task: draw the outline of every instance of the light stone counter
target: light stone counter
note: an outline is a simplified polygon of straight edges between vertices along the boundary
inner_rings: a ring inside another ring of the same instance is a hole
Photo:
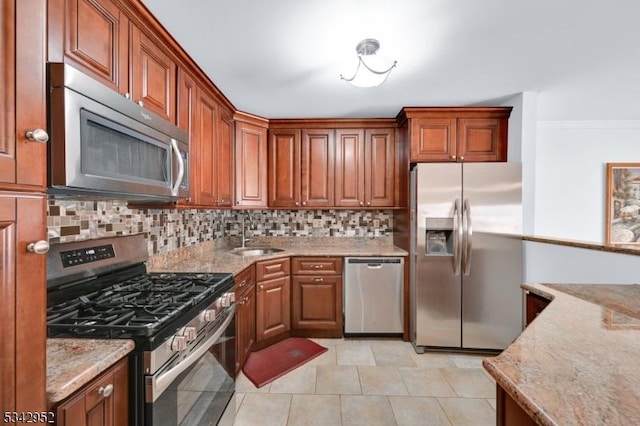
[[[106,370],[133,350],[135,345],[133,341],[121,339],[111,340],[64,338],[48,338],[47,343],[47,367],[46,390],[47,404],[51,406],[66,398]]]
[[[523,289],[552,300],[546,308],[505,351],[495,358],[484,359],[483,365],[500,386],[515,400],[528,415],[541,425],[635,425],[640,423],[640,285],[589,285],[567,284],[530,285],[524,284]]]
[[[217,244],[213,242],[206,242],[195,246],[178,249],[167,254],[154,256],[147,262],[147,270],[158,272],[166,271],[177,272],[227,272],[236,274],[257,261],[276,258],[294,256],[407,256],[407,252],[393,245],[392,238],[359,238],[337,237],[260,237],[252,239],[248,247],[274,247],[284,250],[270,255],[244,257],[233,254],[233,245]]]

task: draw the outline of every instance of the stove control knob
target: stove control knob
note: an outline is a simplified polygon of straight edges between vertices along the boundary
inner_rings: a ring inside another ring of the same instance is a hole
[[[203,312],[203,320],[206,322],[211,322],[215,320],[216,316],[216,310],[214,309],[208,309]]]
[[[187,341],[188,342],[194,341],[196,339],[197,335],[197,331],[196,327],[188,326],[190,327],[186,327],[183,334]]]
[[[182,336],[174,336],[171,342],[171,350],[175,352],[179,352],[184,351],[187,347],[187,339],[184,335]]]
[[[219,300],[220,306],[223,307],[227,307],[231,305],[235,300],[235,294],[233,293],[224,293]]]

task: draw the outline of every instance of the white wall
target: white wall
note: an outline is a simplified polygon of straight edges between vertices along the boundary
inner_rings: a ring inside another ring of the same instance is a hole
[[[538,121],[539,112],[538,93],[524,92],[503,101],[502,106],[513,106],[509,127],[509,140],[508,161],[520,161],[523,165],[523,234],[591,242],[599,244],[604,242],[605,192],[606,181],[605,172],[607,162],[640,162],[640,121],[564,121],[560,122]],[[628,284],[640,282],[640,256],[629,255],[541,243],[524,242],[524,281],[536,283],[552,282],[561,283],[611,283]]]
[[[524,241],[524,281],[530,283],[561,283],[572,284],[576,283],[593,284],[629,284],[640,283],[640,256],[608,252],[549,244]]]
[[[604,243],[605,215],[606,162],[640,162],[640,121],[542,122],[538,123],[534,157],[535,171],[534,235],[599,243]]]

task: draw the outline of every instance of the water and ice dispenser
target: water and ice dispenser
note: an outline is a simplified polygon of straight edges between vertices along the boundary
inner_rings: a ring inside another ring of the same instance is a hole
[[[453,218],[428,218],[426,220],[426,239],[425,237],[426,255],[439,256],[453,256]]]

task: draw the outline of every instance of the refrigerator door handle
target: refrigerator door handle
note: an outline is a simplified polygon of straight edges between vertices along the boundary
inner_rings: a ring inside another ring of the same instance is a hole
[[[471,217],[471,208],[469,200],[465,199],[463,203],[463,232],[464,236],[463,241],[464,249],[462,259],[464,274],[467,277],[470,273],[471,268],[472,252],[472,237],[473,235]]]
[[[454,275],[460,275],[461,270],[463,235],[463,230],[461,224],[462,219],[461,217],[460,204],[460,200],[456,199],[454,204],[453,221],[453,257]]]

